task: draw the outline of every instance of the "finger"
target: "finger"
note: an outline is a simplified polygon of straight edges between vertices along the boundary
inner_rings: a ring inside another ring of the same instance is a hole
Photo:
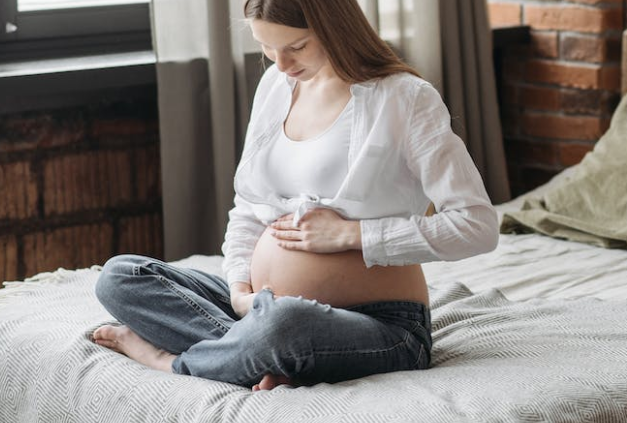
[[[272,230],[271,235],[278,239],[289,240],[299,240],[301,239],[301,235],[300,231],[290,230],[279,230],[277,231],[273,231]]]
[[[286,230],[298,230],[298,228],[294,227],[292,221],[290,220],[286,220],[284,221],[276,221],[271,224],[271,227],[275,229]]]
[[[281,216],[276,220],[279,221],[289,221],[293,220],[293,218],[294,214],[292,213]]]
[[[299,242],[292,242],[282,241],[278,243],[279,247],[283,248],[287,250],[299,251],[303,251],[304,250],[304,246]]]

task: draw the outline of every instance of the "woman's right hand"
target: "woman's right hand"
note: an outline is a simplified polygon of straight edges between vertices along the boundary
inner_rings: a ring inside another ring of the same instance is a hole
[[[230,289],[231,305],[236,314],[242,318],[249,312],[252,307],[254,299],[258,293],[253,293],[251,284],[247,282],[238,282],[231,285]]]

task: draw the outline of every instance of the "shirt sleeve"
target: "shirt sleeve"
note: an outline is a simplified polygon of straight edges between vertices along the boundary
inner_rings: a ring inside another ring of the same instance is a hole
[[[438,92],[429,85],[421,85],[415,99],[415,104],[408,110],[413,110],[404,147],[408,167],[428,198],[434,203],[436,214],[431,216],[413,215],[408,218],[393,217],[361,220],[363,257],[367,266],[380,265],[404,265],[444,260],[452,261],[491,251],[496,247],[498,240],[498,220],[496,212],[487,195],[482,179],[463,142],[451,129],[449,113]]]
[[[222,268],[229,286],[237,282],[251,282],[250,273],[250,265],[255,245],[265,229],[266,226],[254,216],[251,206],[236,193],[234,202],[236,206],[229,213],[229,220],[226,231],[225,240],[222,246],[222,250],[224,257]]]
[[[222,269],[229,285],[238,282],[251,282],[250,275],[250,264],[255,246],[266,226],[254,215],[251,204],[236,193],[234,200],[234,208],[229,211],[229,219],[222,248],[224,258]],[[242,159],[249,155],[251,147],[252,128],[258,123],[261,110],[265,107],[272,107],[268,104],[269,98],[268,93],[272,86],[280,75],[275,65],[271,65],[263,74],[256,90],[248,126]]]

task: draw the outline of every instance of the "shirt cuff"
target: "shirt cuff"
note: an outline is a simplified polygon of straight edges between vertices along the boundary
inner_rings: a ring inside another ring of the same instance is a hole
[[[362,246],[362,253],[365,265],[369,268],[375,265],[380,265],[381,260],[380,259],[385,256],[385,251],[383,245],[383,237],[381,225],[379,219],[360,220],[360,226]]]
[[[381,218],[379,219],[367,219],[360,222],[362,237],[362,253],[367,268],[375,265],[384,266],[401,266],[441,260],[434,252],[412,219],[396,218]]]
[[[236,268],[228,271],[226,275],[227,282],[229,287],[235,283],[241,282],[242,283],[250,283],[250,273],[249,269],[240,268]]]

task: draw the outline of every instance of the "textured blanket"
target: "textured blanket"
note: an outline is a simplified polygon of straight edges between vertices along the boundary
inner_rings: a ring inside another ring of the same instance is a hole
[[[510,233],[535,231],[549,236],[611,248],[627,248],[627,96],[625,96],[613,115],[610,128],[597,143],[594,150],[588,154],[576,168],[571,177],[567,178],[547,192],[540,198],[529,198],[524,204],[521,211],[506,213],[502,219],[501,233]]]
[[[494,290],[475,295],[460,284],[453,283],[432,289],[432,312],[434,328],[434,360],[432,369],[379,375],[331,385],[295,388],[280,387],[272,391],[256,393],[237,386],[186,376],[172,375],[149,369],[123,356],[91,343],[88,337],[94,329],[112,319],[94,298],[93,289],[99,270],[95,269],[45,274],[30,282],[11,284],[0,292],[0,422],[77,422],[182,422],[273,422],[505,422],[627,422],[627,303],[588,299],[511,302]]]

